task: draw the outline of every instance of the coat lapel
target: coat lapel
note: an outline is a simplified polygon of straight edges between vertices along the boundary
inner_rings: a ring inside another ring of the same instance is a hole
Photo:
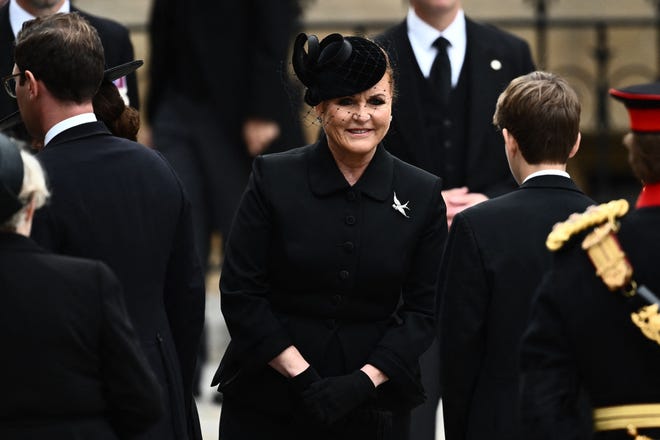
[[[407,35],[407,26],[405,20],[394,29],[392,39],[388,42],[392,47],[386,48],[393,57],[393,67],[395,71],[398,94],[393,110],[393,120],[391,130],[397,130],[405,140],[405,144],[410,147],[409,154],[415,159],[415,163],[427,164],[432,162],[429,149],[425,145],[425,138],[421,135],[425,132],[423,120],[421,103],[419,99],[420,94],[417,86],[419,78],[422,74],[418,65]]]
[[[481,38],[479,26],[466,17],[467,50],[466,57],[468,61],[467,66],[467,83],[469,88],[468,95],[468,118],[465,125],[470,128],[467,132],[467,170],[474,170],[478,165],[478,157],[486,130],[491,128],[489,121],[485,120],[484,115],[492,116],[494,109],[487,108],[492,101],[490,97],[497,89],[497,85],[493,83],[492,69],[490,64],[493,58],[488,46],[488,42]]]

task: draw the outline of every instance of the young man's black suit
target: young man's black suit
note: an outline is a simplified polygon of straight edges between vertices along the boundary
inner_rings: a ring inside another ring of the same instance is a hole
[[[580,191],[569,178],[555,175],[543,175],[531,178],[515,191],[479,204],[460,213],[454,219],[444,253],[440,276],[439,325],[443,360],[442,377],[444,423],[447,440],[489,439],[520,439],[519,385],[520,369],[518,361],[520,340],[525,327],[534,291],[551,263],[551,253],[546,249],[545,240],[553,225],[574,212],[582,211],[594,202]]]
[[[127,308],[140,338],[141,343],[162,387],[166,411],[166,415],[152,432],[153,438],[176,439],[199,438],[195,433],[199,428],[191,388],[196,355],[204,319],[205,288],[194,245],[189,203],[180,182],[171,167],[157,152],[137,143],[111,135],[102,122],[92,122],[79,125],[64,131],[53,138],[37,156],[45,169],[53,194],[50,204],[36,212],[32,235],[36,241],[54,252],[102,260],[110,266],[123,284]]]

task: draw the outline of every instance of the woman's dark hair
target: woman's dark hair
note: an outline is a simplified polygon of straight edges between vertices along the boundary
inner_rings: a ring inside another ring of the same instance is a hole
[[[121,137],[136,141],[140,123],[139,112],[134,108],[126,105],[117,88],[112,82],[107,81],[103,81],[97,93],[93,99],[93,103],[94,111],[98,119],[102,121],[115,136]]]

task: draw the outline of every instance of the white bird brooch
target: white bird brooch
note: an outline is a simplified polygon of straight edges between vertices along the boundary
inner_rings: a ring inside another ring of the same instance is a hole
[[[403,204],[399,201],[396,195],[396,192],[394,192],[393,199],[393,203],[392,207],[406,218],[410,218],[409,217],[405,210],[411,210],[408,206],[409,201],[407,201]]]

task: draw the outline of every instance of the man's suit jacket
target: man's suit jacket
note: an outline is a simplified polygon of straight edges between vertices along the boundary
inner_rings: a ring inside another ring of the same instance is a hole
[[[527,319],[532,296],[551,260],[551,255],[545,246],[545,240],[554,223],[562,220],[572,213],[582,211],[594,202],[578,189],[570,179],[560,176],[536,176],[512,192],[485,202],[459,213],[454,219],[443,257],[439,285],[439,334],[441,341],[443,365],[442,376],[444,422],[447,440],[460,440],[485,438],[504,439],[520,439],[518,356],[520,341]]]
[[[463,148],[467,151],[465,162],[465,185],[473,192],[481,192],[491,197],[514,189],[516,185],[510,173],[504,152],[504,142],[491,122],[498,96],[513,78],[534,71],[534,66],[528,44],[521,39],[489,25],[477,23],[466,17],[467,51],[463,74],[467,81],[468,93],[466,130],[466,142]],[[376,37],[391,56],[396,78],[397,97],[394,104],[392,125],[383,143],[390,152],[399,158],[423,169],[429,170],[433,163],[433,150],[443,147],[426,145],[421,97],[423,92],[417,86],[421,73],[407,35],[407,25],[405,21]]]
[[[42,438],[66,440],[76,438],[113,439],[126,438],[149,428],[162,414],[160,388],[139,344],[137,336],[126,311],[119,282],[106,265],[100,262],[52,254],[39,247],[31,240],[21,235],[4,232],[0,235],[0,343],[4,357],[0,365],[0,439],[25,439]]]
[[[660,402],[660,348],[657,342],[647,338],[632,321],[631,313],[648,304],[638,296],[627,298],[619,291],[610,291],[596,272],[581,243],[589,230],[573,237],[553,258],[553,269],[544,279],[536,294],[522,345],[522,413],[525,438],[535,440],[590,438],[581,432],[585,424],[593,428],[590,412],[586,417],[579,403],[579,391],[585,390],[592,408]],[[656,205],[634,210],[621,219],[618,239],[633,269],[633,280],[660,296],[660,273],[657,268],[660,257],[660,207]],[[594,433],[593,440],[631,439],[625,428]],[[638,425],[639,434],[660,439],[660,427],[651,413],[649,428]]]
[[[159,426],[161,438],[186,439],[186,423],[195,424],[189,411],[194,411],[191,386],[196,354],[204,319],[205,288],[194,245],[189,205],[179,180],[167,162],[156,152],[132,141],[112,136],[102,122],[77,125],[57,135],[37,156],[45,169],[53,194],[51,203],[36,213],[33,229],[33,238],[45,247],[59,253],[102,260],[110,266],[123,284],[127,307],[148,358],[166,394],[171,416]]]
[[[82,11],[72,6],[70,11],[77,12],[86,19],[98,31],[105,53],[106,68],[111,67],[134,60],[134,52],[127,28],[116,22],[108,19],[95,16]],[[0,78],[11,74],[14,64],[14,54],[15,40],[9,17],[9,2],[0,8]],[[137,87],[137,78],[134,71],[127,78],[128,94],[131,106],[139,109],[139,97]],[[18,110],[16,100],[8,96],[3,90],[0,94],[0,118]]]

